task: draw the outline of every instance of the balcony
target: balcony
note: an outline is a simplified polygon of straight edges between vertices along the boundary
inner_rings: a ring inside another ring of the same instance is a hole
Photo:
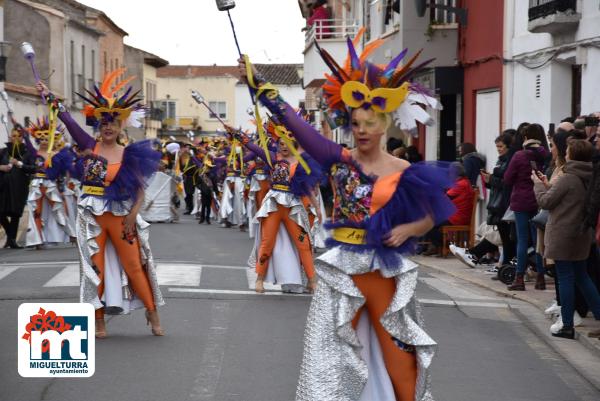
[[[582,14],[577,13],[577,0],[530,0],[528,13],[529,17],[528,30],[533,33],[549,33],[555,35],[571,32],[577,29]]]
[[[314,81],[324,79],[324,73],[330,72],[318,53],[315,45],[315,41],[335,59],[341,64],[346,57],[347,53],[346,37],[355,37],[359,29],[359,23],[355,20],[328,19],[316,21],[307,31],[305,37],[304,64],[304,73],[303,78],[305,87],[310,85]]]
[[[182,116],[175,118],[163,118],[162,123],[163,127],[170,130],[178,129],[189,130],[193,130],[197,128],[199,124],[198,117],[186,117]]]

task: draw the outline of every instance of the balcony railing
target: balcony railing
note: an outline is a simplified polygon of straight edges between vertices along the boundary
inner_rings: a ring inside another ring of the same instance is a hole
[[[196,117],[181,116],[176,118],[165,118],[162,120],[163,126],[170,128],[195,129],[199,124],[199,119]]]
[[[353,37],[357,34],[359,27],[358,21],[352,20],[332,19],[316,20],[311,27],[310,26],[305,35],[305,41],[307,48],[314,40],[331,39],[344,39],[348,36]]]
[[[529,5],[529,21],[531,21],[561,12],[561,13],[565,13],[569,11],[569,10],[575,13],[577,8],[577,0],[530,0]]]

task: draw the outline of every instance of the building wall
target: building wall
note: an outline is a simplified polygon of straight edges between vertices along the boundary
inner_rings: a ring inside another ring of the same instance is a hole
[[[249,94],[247,86],[239,84],[235,88],[236,104],[234,126],[237,127],[241,127],[245,130],[251,130],[253,133],[256,129],[256,126],[250,121],[254,119],[254,117],[247,114],[247,109],[253,106]],[[301,101],[304,102],[305,97],[305,93],[300,85],[277,85],[280,95],[294,108],[298,108]],[[267,111],[264,107],[260,107],[261,112],[261,116],[264,120]]]
[[[99,49],[101,53],[100,58],[100,65],[101,77],[112,71],[125,65],[125,62],[123,38],[122,34],[115,31],[112,25],[107,22],[103,17],[100,16],[90,20],[91,24],[97,29],[105,34],[99,38]]]
[[[211,101],[225,101],[227,109],[227,117],[224,121],[229,124],[235,124],[236,108],[236,103],[235,86],[237,82],[237,78],[230,76],[210,76],[206,77],[174,78],[161,77],[157,78],[157,97],[159,101],[168,99],[176,101],[176,113],[178,117],[185,117],[198,118],[200,127],[201,125],[203,131],[214,131],[222,128],[221,124],[215,119],[209,119],[209,113],[205,107],[196,103],[191,96],[191,90],[194,89],[201,93],[207,103]]]
[[[502,88],[503,66],[502,60],[503,50],[503,19],[504,9],[503,0],[488,0],[484,2],[476,0],[464,0],[462,5],[468,9],[468,24],[460,29],[459,54],[460,61],[464,68],[464,118],[463,124],[464,142],[475,142],[476,134],[476,100],[478,91]],[[499,125],[497,132],[490,132],[488,139],[492,141],[501,129]],[[499,115],[502,110],[498,110]]]
[[[94,83],[100,82],[99,61],[99,57],[100,53],[98,41],[99,35],[91,33],[91,32],[71,23],[66,25],[64,45],[64,57],[65,61],[64,76],[64,92],[68,103],[75,106],[80,110],[83,106],[83,102],[74,94],[81,91],[79,84],[79,76],[83,77],[85,88],[92,89]],[[71,43],[73,43],[74,53],[73,61],[71,64]]]

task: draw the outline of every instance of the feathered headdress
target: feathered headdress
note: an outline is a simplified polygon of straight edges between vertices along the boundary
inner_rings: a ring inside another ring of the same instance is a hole
[[[57,125],[53,128],[50,120],[47,116],[42,118],[38,118],[37,121],[30,121],[27,130],[31,136],[38,143],[43,140],[50,142],[59,143],[62,139],[64,131],[64,127],[61,125]],[[53,130],[53,138],[50,138]]]
[[[359,57],[355,48],[364,32],[363,27],[353,39],[347,38],[348,56],[342,68],[327,51],[323,49],[316,43],[317,48],[326,65],[330,68],[332,75],[326,74],[326,83],[322,86],[325,97],[334,120],[340,125],[346,125],[349,121],[349,110],[358,108],[369,109],[381,113],[393,113],[394,119],[400,128],[410,131],[416,131],[416,121],[426,124],[432,123],[431,117],[422,109],[421,105],[436,108],[440,108],[439,102],[428,94],[426,90],[420,86],[411,82],[415,75],[424,70],[434,59],[430,59],[415,65],[421,51],[412,56],[405,64],[400,65],[409,52],[405,49],[385,66],[376,65],[366,60],[372,53],[385,42],[381,39],[368,43]]]
[[[141,90],[134,92],[130,85],[122,96],[116,94],[136,77],[129,77],[116,84],[117,79],[123,75],[126,70],[125,68],[121,68],[107,74],[99,88],[94,84],[94,93],[85,88],[86,95],[75,93],[87,103],[84,108],[83,112],[86,117],[86,124],[94,127],[98,127],[102,121],[116,121],[114,120],[126,121],[127,126],[141,127],[141,119],[145,116],[144,107],[139,103],[142,99],[137,97]]]

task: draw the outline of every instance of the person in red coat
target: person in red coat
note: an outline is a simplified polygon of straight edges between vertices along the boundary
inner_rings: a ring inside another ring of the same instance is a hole
[[[316,24],[316,39],[324,39],[330,37],[331,33],[331,29],[329,26],[330,12],[328,7],[327,0],[317,0],[312,7],[311,16],[307,20],[307,26],[311,27]]]
[[[431,243],[423,253],[423,255],[429,256],[438,254],[442,243],[442,238],[441,227],[448,225],[470,225],[472,213],[474,196],[474,190],[462,164],[456,162],[451,165],[451,169],[457,177],[456,181],[453,187],[449,189],[446,193],[456,207],[456,212],[445,222],[435,227],[426,235],[426,239]]]

